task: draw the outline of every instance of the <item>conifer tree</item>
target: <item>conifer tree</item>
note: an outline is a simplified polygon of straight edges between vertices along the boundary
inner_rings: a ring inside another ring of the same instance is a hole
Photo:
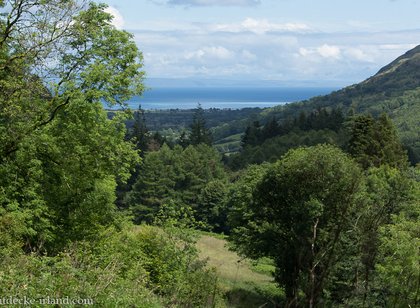
[[[254,121],[251,125],[246,128],[244,136],[242,138],[242,143],[241,141],[242,147],[250,146],[253,146],[257,145],[261,143],[261,126],[259,122],[260,121]]]
[[[204,111],[200,103],[199,103],[194,113],[192,123],[190,127],[191,129],[190,140],[190,144],[195,145],[197,145],[203,143],[209,145],[213,144],[212,143],[212,137],[210,131],[207,129],[204,115]]]
[[[359,115],[352,119],[350,130],[350,138],[348,148],[350,153],[361,165],[364,169],[368,169],[370,167],[378,167],[384,164],[394,167],[401,168],[405,168],[407,165],[407,156],[398,137],[395,127],[389,117],[385,114],[383,114],[376,120],[369,114],[367,115]]]
[[[141,155],[144,156],[142,153],[147,150],[148,144],[150,140],[149,133],[149,131],[146,125],[145,111],[141,108],[141,105],[139,105],[138,109],[134,114],[134,122],[131,133],[131,137],[136,146],[136,149],[142,150]]]

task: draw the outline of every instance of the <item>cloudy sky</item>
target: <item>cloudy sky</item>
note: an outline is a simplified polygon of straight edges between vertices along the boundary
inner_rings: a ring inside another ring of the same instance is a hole
[[[251,80],[275,80],[286,83],[332,86],[341,86],[361,81],[377,72],[380,68],[408,50],[420,43],[420,0],[103,0],[115,17],[113,24],[134,34],[136,42],[144,55],[145,69],[149,78],[174,78]]]

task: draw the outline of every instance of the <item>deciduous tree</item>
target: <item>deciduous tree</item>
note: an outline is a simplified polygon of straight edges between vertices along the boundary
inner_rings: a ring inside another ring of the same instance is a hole
[[[47,246],[57,249],[68,241],[95,235],[96,231],[114,220],[113,204],[116,181],[124,181],[128,178],[129,170],[138,159],[137,154],[128,143],[124,142],[125,127],[123,121],[126,116],[123,112],[112,120],[108,119],[102,105],[103,101],[110,105],[121,104],[133,95],[143,92],[142,56],[129,33],[118,30],[111,24],[112,16],[104,11],[106,6],[85,1],[67,0],[12,0],[2,2],[2,13],[0,17],[0,185],[0,206],[2,214],[11,218],[13,226],[21,225],[13,232],[21,245],[28,250],[39,250]]]
[[[244,254],[253,257],[269,256],[275,260],[276,268],[275,279],[285,290],[289,306],[303,305],[299,297],[301,290],[305,295],[305,305],[312,307],[317,305],[322,295],[325,282],[331,269],[340,257],[342,251],[337,248],[342,245],[342,235],[351,228],[352,212],[356,210],[358,194],[361,188],[362,176],[360,169],[349,157],[333,146],[321,145],[313,147],[291,150],[284,157],[265,172],[250,190],[253,198],[247,205],[243,215],[247,216],[246,225],[238,226],[231,239]]]

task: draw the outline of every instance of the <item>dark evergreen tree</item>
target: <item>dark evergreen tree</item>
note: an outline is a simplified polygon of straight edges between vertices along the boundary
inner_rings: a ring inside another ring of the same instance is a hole
[[[375,137],[378,141],[379,145],[379,154],[376,161],[375,165],[378,166],[378,165],[387,164],[393,167],[403,168],[407,167],[408,159],[406,151],[404,150],[399,138],[395,127],[388,115],[383,112],[379,117],[376,122]]]
[[[280,131],[280,128],[278,123],[276,117],[272,117],[264,126],[261,133],[263,141],[264,140],[271,138],[272,138],[278,135]]]
[[[160,132],[156,132],[152,135],[152,139],[160,146],[158,147],[164,146],[162,145],[166,143],[166,138],[159,133]]]
[[[206,124],[204,113],[204,109],[202,107],[200,103],[199,103],[197,107],[193,116],[193,120],[191,126],[190,125],[191,131],[191,133],[189,138],[190,142],[190,144],[195,145],[197,145],[203,143],[209,145],[213,144],[212,143],[212,137],[210,131],[207,129]]]
[[[374,131],[374,125],[375,119],[369,114],[367,115],[360,115],[353,118],[350,124],[350,138],[348,146],[348,152],[366,169],[374,164],[371,161],[371,157],[376,153],[375,149],[377,149],[376,140],[373,139]]]
[[[178,143],[181,147],[185,148],[189,146],[190,144],[189,138],[186,131],[184,129],[181,134],[179,138]]]
[[[261,142],[261,126],[259,122],[260,121],[254,121],[251,125],[246,128],[244,135],[242,138],[242,147],[250,146],[254,146],[260,144]]]
[[[130,136],[132,140],[135,144],[137,149],[141,150],[141,156],[143,157],[144,156],[143,152],[147,151],[148,145],[150,141],[150,136],[149,131],[146,125],[145,113],[143,109],[142,110],[141,105],[139,105],[138,109],[134,114],[134,123],[132,129],[130,133]]]
[[[147,153],[139,172],[137,180],[128,196],[127,201],[131,208],[136,223],[146,222],[150,223],[154,222],[157,213],[164,207],[172,204],[181,207],[190,208],[194,213],[195,218],[208,230],[222,231],[225,225],[225,215],[220,211],[223,207],[224,193],[216,191],[221,187],[227,188],[226,175],[222,166],[219,153],[214,149],[204,144],[189,146],[185,149],[178,145],[171,149],[164,143],[160,150]]]
[[[348,146],[348,151],[361,165],[365,169],[372,167],[378,167],[384,164],[394,167],[403,168],[407,167],[407,156],[397,135],[396,129],[388,116],[383,113],[376,121],[370,114],[357,116],[351,121],[350,128],[350,138]]]
[[[331,113],[330,115],[329,128],[335,131],[338,131],[342,126],[344,122],[345,118],[341,109],[339,108],[334,108]]]
[[[302,130],[304,130],[308,129],[308,123],[306,113],[303,111],[301,111],[299,115],[299,119],[298,117],[297,122],[298,127]]]

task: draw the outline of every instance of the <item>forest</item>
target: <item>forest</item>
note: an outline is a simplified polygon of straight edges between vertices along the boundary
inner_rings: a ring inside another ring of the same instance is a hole
[[[115,28],[105,5],[75,0],[0,0],[0,157],[0,305],[43,307],[46,301],[54,307],[90,305],[97,307],[417,307],[420,303],[420,168],[418,162],[418,105],[419,77],[417,68],[420,52],[417,47],[361,85],[355,85],[327,96],[268,109],[249,109],[228,112],[198,108],[185,112],[165,110],[163,117],[147,115],[147,111],[126,109],[124,101],[145,91],[143,58],[130,33]],[[217,241],[227,244],[238,265],[244,261],[257,271],[267,273],[269,281],[259,285],[239,284],[237,271],[228,283],[210,259],[203,257],[200,246]]]

